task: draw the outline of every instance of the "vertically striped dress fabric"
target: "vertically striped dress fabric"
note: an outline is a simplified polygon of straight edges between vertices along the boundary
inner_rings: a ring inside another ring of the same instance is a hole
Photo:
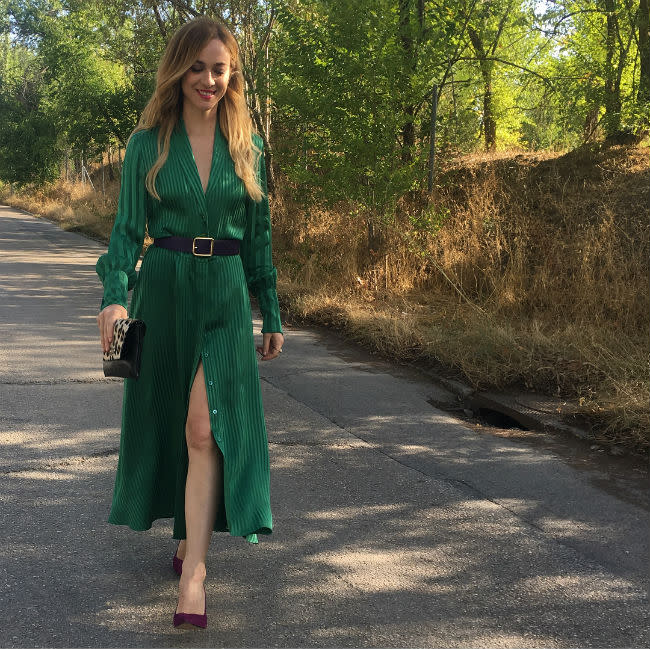
[[[145,176],[157,157],[157,129],[139,131],[130,138],[125,154],[117,213],[107,253],[99,258],[96,268],[105,288],[101,308],[113,303],[127,307],[128,291],[133,288],[129,316],[143,319],[148,329],[144,340],[140,379],[125,379],[119,457],[109,523],[129,525],[134,530],[148,530],[155,519],[174,517],[173,538],[186,537],[184,500],[188,462],[185,429],[190,390],[200,359],[203,363],[212,434],[223,455],[223,498],[213,528],[256,543],[258,534],[272,533],[268,446],[252,326],[249,290],[257,297],[263,318],[263,332],[282,332],[276,289],[276,271],[272,263],[270,214],[267,197],[258,203],[249,198],[235,171],[226,140],[217,125],[208,185],[204,193],[185,126],[181,118],[172,135],[168,159],[157,176],[156,189],[162,200],[155,200],[145,189]],[[241,240],[240,255],[204,257],[150,246],[146,251],[138,274],[135,270],[146,231],[152,238],[175,236]],[[265,160],[260,156],[258,176],[266,194]],[[262,148],[261,138],[254,136],[257,147]]]

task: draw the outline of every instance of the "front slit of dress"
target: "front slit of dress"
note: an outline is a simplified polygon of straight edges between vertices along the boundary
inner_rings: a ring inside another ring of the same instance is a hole
[[[217,504],[217,510],[213,524],[213,528],[217,531],[216,523],[219,519],[220,509],[224,514],[226,529],[230,527],[228,523],[226,502],[227,498],[226,490],[227,482],[226,478],[227,466],[227,456],[221,444],[222,439],[216,430],[212,423],[213,416],[218,416],[218,409],[213,387],[215,382],[209,378],[211,363],[206,361],[210,353],[206,350],[205,337],[201,337],[201,345],[199,353],[195,356],[187,399],[186,412],[189,412],[189,396],[197,374],[199,362],[203,361],[203,370],[204,383],[208,404],[208,409],[210,421],[210,427],[214,441],[222,455],[223,459],[223,465],[221,474],[222,486],[222,502]],[[258,540],[257,533],[249,534],[244,537],[249,543],[257,544]]]

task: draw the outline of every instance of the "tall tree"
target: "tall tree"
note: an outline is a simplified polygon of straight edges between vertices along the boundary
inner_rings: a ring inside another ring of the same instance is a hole
[[[398,6],[399,16],[398,29],[403,58],[402,83],[408,90],[412,92],[412,83],[417,71],[420,46],[424,35],[424,19],[425,5],[424,0],[417,0],[417,19],[414,21],[414,0],[398,0]],[[404,123],[401,130],[402,140],[402,162],[410,162],[413,156],[412,151],[415,144],[415,115],[417,107],[413,102],[414,97],[413,93],[409,91],[407,99],[402,108],[404,115]]]
[[[639,0],[638,17],[638,46],[640,61],[640,75],[637,100],[640,104],[650,102],[650,8],[648,0]]]
[[[616,0],[603,0],[603,10],[606,17],[604,98],[605,112],[603,120],[606,134],[612,138],[621,130],[622,110],[621,84],[624,71],[626,67],[627,58],[634,36],[634,31],[631,27],[624,33],[621,28],[621,22],[619,14],[623,8],[618,6]]]
[[[555,0],[548,3],[545,21],[556,46],[554,65],[557,79],[559,110],[570,113],[569,119],[583,124],[591,122],[599,125],[606,136],[613,137],[622,129],[635,129],[644,110],[638,105],[639,77],[639,50],[642,40],[637,38],[639,19],[638,6],[631,0],[571,0]]]
[[[496,133],[497,125],[494,111],[493,90],[493,73],[495,62],[495,56],[512,10],[514,0],[508,0],[504,3],[493,0],[488,0],[482,4],[474,19],[468,26],[468,33],[480,70],[483,82],[483,123],[485,150],[490,152],[496,148]]]

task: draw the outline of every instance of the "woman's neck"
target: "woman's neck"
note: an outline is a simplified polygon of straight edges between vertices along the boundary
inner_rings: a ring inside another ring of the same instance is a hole
[[[210,111],[199,111],[186,104],[183,106],[182,117],[188,135],[210,135],[214,133],[217,117],[217,109]]]

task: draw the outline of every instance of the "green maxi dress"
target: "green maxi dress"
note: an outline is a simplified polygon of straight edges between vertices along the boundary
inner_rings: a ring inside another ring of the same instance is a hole
[[[282,332],[276,289],[276,271],[272,263],[270,213],[266,196],[258,203],[249,198],[235,171],[225,138],[217,125],[208,185],[204,194],[184,122],[180,119],[172,135],[168,159],[157,175],[156,188],[161,200],[154,199],[145,188],[145,175],[157,158],[157,129],[136,132],[130,139],[125,154],[117,213],[107,253],[99,258],[96,268],[105,288],[101,308],[113,303],[127,307],[128,291],[133,288],[129,316],[143,319],[147,325],[139,379],[125,379],[119,457],[109,523],[129,525],[133,530],[147,530],[156,518],[174,518],[173,537],[186,538],[184,501],[188,462],[185,429],[190,390],[200,359],[203,363],[212,434],[223,455],[223,496],[212,528],[257,543],[257,534],[272,533],[268,447],[252,324],[249,290],[257,297],[263,319],[263,332]],[[145,231],[152,237],[178,236],[241,240],[240,255],[201,257],[151,246],[147,249],[138,273],[134,270],[141,253]],[[258,173],[261,185],[266,195],[265,160],[260,156]],[[261,137],[253,136],[258,147],[262,148]]]

